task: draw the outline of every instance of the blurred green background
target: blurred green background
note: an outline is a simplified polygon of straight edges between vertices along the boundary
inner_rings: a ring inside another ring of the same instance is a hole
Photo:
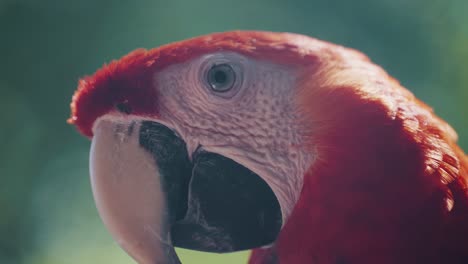
[[[256,29],[302,33],[361,50],[386,69],[419,97],[435,108],[436,112],[451,123],[459,133],[461,146],[468,151],[468,14],[468,1],[388,0],[304,0],[300,1],[272,0],[225,1],[217,0],[182,1],[126,1],[84,0],[79,1],[27,0],[0,0],[0,237],[0,263],[48,264],[89,263],[134,263],[111,239],[98,217],[92,198],[88,176],[88,151],[90,143],[65,122],[69,113],[69,103],[79,77],[93,72],[105,62],[123,55],[137,47],[151,48],[166,43],[216,31],[236,29]],[[184,263],[244,263],[248,252],[224,255],[215,255],[183,251],[180,256]]]

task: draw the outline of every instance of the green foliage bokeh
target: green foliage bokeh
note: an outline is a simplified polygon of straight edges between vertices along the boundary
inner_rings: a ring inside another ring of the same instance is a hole
[[[131,259],[113,242],[99,219],[92,198],[88,176],[88,153],[90,143],[65,122],[69,114],[69,103],[79,77],[93,72],[105,62],[117,58],[138,47],[150,48],[174,41],[212,32],[236,29],[253,29],[296,32],[352,47],[362,51],[387,70],[420,98],[435,108],[437,113],[452,124],[459,133],[461,146],[468,150],[468,105],[468,18],[468,0],[403,1],[387,0],[301,0],[297,1],[265,0],[231,1],[211,0],[189,1],[172,0],[121,1],[99,0],[64,1],[0,0],[0,237],[0,263],[48,264],[77,263],[133,263]],[[223,255],[208,254],[183,251],[179,253],[184,263],[243,263],[247,260],[248,252]]]

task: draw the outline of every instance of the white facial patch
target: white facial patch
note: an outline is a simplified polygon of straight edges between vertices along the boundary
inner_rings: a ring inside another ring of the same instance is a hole
[[[302,188],[304,174],[313,161],[313,156],[302,147],[301,128],[295,104],[295,75],[292,70],[274,63],[252,60],[233,52],[225,52],[206,55],[185,63],[170,66],[154,76],[155,88],[157,86],[161,119],[168,126],[177,131],[186,143],[190,155],[199,146],[208,151],[218,153],[235,161],[250,169],[264,179],[276,195],[282,211],[284,225],[299,197]],[[230,97],[220,96],[203,82],[205,65],[215,64],[220,62],[236,64],[242,72],[242,86]]]

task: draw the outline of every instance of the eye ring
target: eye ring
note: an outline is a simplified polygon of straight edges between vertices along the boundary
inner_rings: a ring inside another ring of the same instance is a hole
[[[220,64],[215,64],[207,71],[206,78],[207,83],[213,91],[219,93],[223,93],[227,92],[233,88],[236,84],[237,78],[235,69],[231,65],[227,63],[222,63]]]

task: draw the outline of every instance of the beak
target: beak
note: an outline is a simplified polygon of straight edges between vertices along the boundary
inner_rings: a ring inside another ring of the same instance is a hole
[[[172,264],[180,263],[173,246],[209,252],[229,252],[254,248],[271,244],[276,238],[282,226],[282,217],[279,203],[270,187],[259,176],[232,160],[218,154],[197,150],[190,161],[185,142],[167,127],[158,123],[147,121],[127,123],[113,120],[100,119],[95,126],[90,157],[90,168],[93,193],[100,216],[113,237],[123,249],[139,263],[146,264]]]

